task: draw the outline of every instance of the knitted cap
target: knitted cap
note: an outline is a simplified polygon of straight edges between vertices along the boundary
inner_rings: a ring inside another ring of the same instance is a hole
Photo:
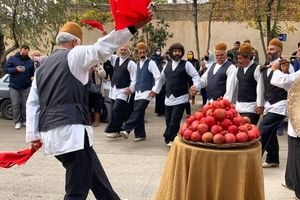
[[[136,48],[137,50],[142,49],[147,49],[147,45],[143,42],[139,42],[136,46]]]
[[[275,38],[273,38],[269,43],[269,45],[273,45],[279,47],[281,49],[283,49],[283,45],[281,41],[279,39]]]
[[[215,45],[215,50],[217,50],[226,51],[227,47],[228,46],[224,43],[222,42]]]
[[[252,55],[252,53],[253,47],[248,43],[244,43],[240,46],[239,51],[239,53],[245,55]]]
[[[82,30],[80,26],[76,23],[72,22],[67,22],[67,24],[66,22],[60,30],[60,32],[66,32],[71,34],[75,36],[81,40],[82,42]]]

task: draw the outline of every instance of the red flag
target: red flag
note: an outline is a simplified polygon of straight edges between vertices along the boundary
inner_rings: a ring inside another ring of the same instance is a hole
[[[102,31],[102,32],[106,32],[104,28],[103,24],[95,20],[82,20],[81,22],[91,26],[91,27],[96,28]]]
[[[138,24],[139,22],[145,20],[149,17],[148,8],[147,8],[151,1],[152,0],[110,0],[110,4],[112,15],[114,19],[115,25],[115,30],[126,28],[126,27]]]
[[[37,151],[33,148],[26,148],[28,149],[24,149],[17,152],[4,152],[0,153],[0,167],[5,168],[9,168],[17,164],[18,165],[26,164],[24,163]],[[42,146],[42,143],[39,145]]]

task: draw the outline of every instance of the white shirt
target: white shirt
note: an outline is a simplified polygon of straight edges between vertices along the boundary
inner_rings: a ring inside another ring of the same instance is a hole
[[[284,89],[288,91],[291,87],[293,83],[296,79],[300,77],[300,70],[297,71],[297,72],[289,74],[285,74],[280,71],[281,70],[277,70],[275,71],[274,72],[271,80],[271,84]],[[292,137],[297,137],[297,135],[291,124],[290,118],[288,121],[288,135]]]
[[[109,94],[109,98],[114,99],[112,100],[121,99],[127,102],[130,98],[130,96],[126,95],[125,92],[125,88],[116,88],[116,84],[115,86],[111,88]],[[128,64],[127,69],[129,73],[131,82],[130,83],[129,87],[132,92],[136,91],[135,90],[136,78],[136,64],[134,61],[130,60]],[[114,55],[113,54],[110,60],[113,67],[114,67],[118,56]],[[128,57],[125,58],[119,57],[119,66],[123,65],[122,64]]]
[[[226,91],[224,95],[224,99],[225,98],[232,102],[235,100],[236,86],[237,82],[235,76],[236,78],[236,68],[232,63],[228,68],[226,72],[227,77],[226,84]],[[203,88],[207,86],[207,81],[209,69],[207,69],[203,75],[201,77],[200,87]],[[227,60],[222,64],[220,64],[216,63],[213,73],[215,75],[221,67]]]
[[[93,145],[93,131],[92,127],[80,124],[67,125],[51,129],[45,132],[39,132],[39,120],[40,106],[36,80],[34,78],[26,106],[27,125],[26,128],[26,142],[29,142],[41,139],[43,141],[44,151],[45,155],[55,156],[82,149],[84,148],[84,135],[86,130],[88,134],[90,145]],[[106,61],[111,55],[114,52],[124,43],[133,36],[127,28],[122,30],[114,31],[98,40],[94,45],[79,45],[70,50],[67,58],[69,67],[71,72],[74,76],[77,79],[84,85],[88,83],[89,75],[89,69],[98,63]]]
[[[135,93],[135,100],[143,99],[151,101],[151,97],[149,95],[151,91],[155,92],[157,94],[159,93],[162,87],[161,73],[158,68],[156,64],[153,60],[150,60],[148,68],[148,70],[151,74],[152,72],[153,77],[155,81],[154,85],[151,90],[143,91],[145,92],[137,91]],[[141,70],[143,66],[146,59],[139,61],[140,68]]]
[[[199,92],[200,88],[199,89],[200,82],[200,78],[199,74],[196,70],[194,66],[188,61],[186,61],[185,70],[188,75],[192,78],[193,84],[197,89]],[[177,98],[173,95],[171,94],[170,96],[165,98],[165,105],[168,106],[173,106],[185,103],[189,102],[188,101],[189,95],[187,94],[177,97]],[[172,60],[172,68],[173,72],[177,67],[180,61],[176,61]],[[165,81],[165,74],[164,72],[165,68],[164,68],[161,73],[163,84]]]
[[[258,99],[254,102],[239,102],[237,99],[236,106],[236,110],[240,113],[256,113],[255,108],[256,110],[257,104]],[[259,79],[261,75],[260,71],[260,67],[258,64],[254,72],[254,79],[258,82]],[[244,73],[245,74],[249,68],[254,62],[255,61],[251,60],[247,67],[243,67]],[[256,93],[260,93],[259,89],[261,88],[257,86],[256,89]],[[236,77],[237,85],[237,89],[238,87],[238,81],[237,76]],[[237,68],[236,71],[236,75],[237,75],[238,69],[240,68]],[[239,89],[235,90],[238,91],[238,90]]]
[[[258,82],[258,85],[260,93],[256,94],[258,95],[258,106],[264,106],[264,115],[268,113],[269,112],[277,114],[286,116],[287,112],[287,100],[282,100],[273,104],[271,104],[267,101],[265,101],[264,96],[265,90],[264,85],[263,76],[261,75]],[[292,73],[294,72],[294,69],[292,65],[290,65],[289,68],[289,72]],[[269,76],[272,70],[273,69],[269,68],[267,70],[267,76]],[[279,58],[271,62],[269,63],[272,64],[276,62],[279,62],[280,58]],[[271,84],[273,85],[272,82]]]

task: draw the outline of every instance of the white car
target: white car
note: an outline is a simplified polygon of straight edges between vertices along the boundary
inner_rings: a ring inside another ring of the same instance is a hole
[[[12,111],[12,107],[11,100],[10,98],[8,84],[9,86],[9,74],[5,74],[0,80],[0,111],[2,115],[5,119],[11,120],[13,118]]]

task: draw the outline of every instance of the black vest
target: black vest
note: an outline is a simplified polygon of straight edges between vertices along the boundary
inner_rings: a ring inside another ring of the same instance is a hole
[[[169,97],[170,97],[171,93],[174,97],[178,97],[183,95],[188,94],[188,79],[189,75],[187,74],[185,69],[186,61],[182,60],[181,60],[178,65],[174,71],[172,69],[172,62],[168,62],[168,63],[164,71],[164,72],[166,79],[166,96]]]
[[[136,91],[140,91],[143,92],[149,90],[151,90],[154,84],[154,79],[152,74],[148,69],[150,60],[148,59],[146,59],[141,69],[140,68],[140,62],[138,62],[137,67],[136,83],[135,87]]]
[[[226,74],[227,70],[232,63],[228,61],[226,61],[220,68],[217,72],[216,74],[213,74],[214,69],[216,65],[216,63],[213,64],[210,68],[208,72],[207,81],[207,85],[206,89],[207,91],[207,95],[208,99],[212,99],[215,100],[222,96],[226,93],[226,86],[227,76]]]
[[[268,71],[267,69],[262,72],[263,74],[263,80],[265,89],[264,96],[265,100],[272,104],[276,103],[282,100],[286,100],[287,98],[287,91],[286,91],[283,89],[275,86],[270,83],[271,79],[273,75],[273,71],[271,71],[270,75],[269,73],[269,77],[267,77],[267,71]]]
[[[41,109],[39,117],[39,131],[44,132],[57,127],[66,125],[79,124],[88,125],[89,114],[88,105],[88,89],[77,79],[73,75],[70,71],[68,64],[67,57],[69,50],[62,49],[58,49],[46,59],[44,63],[37,69],[36,75],[37,87]]]
[[[256,63],[253,63],[247,70],[245,74],[244,73],[244,68],[239,66],[237,74],[238,84],[238,101],[241,102],[256,102],[257,93],[256,92],[257,82],[254,77],[254,73],[256,69],[257,65]]]
[[[113,76],[111,81],[111,85],[112,87],[116,86],[116,88],[125,88],[129,86],[131,81],[130,76],[130,74],[128,70],[127,71],[128,64],[130,60],[128,57],[120,66],[119,63],[120,59],[119,56],[116,60],[116,62],[114,68]]]

